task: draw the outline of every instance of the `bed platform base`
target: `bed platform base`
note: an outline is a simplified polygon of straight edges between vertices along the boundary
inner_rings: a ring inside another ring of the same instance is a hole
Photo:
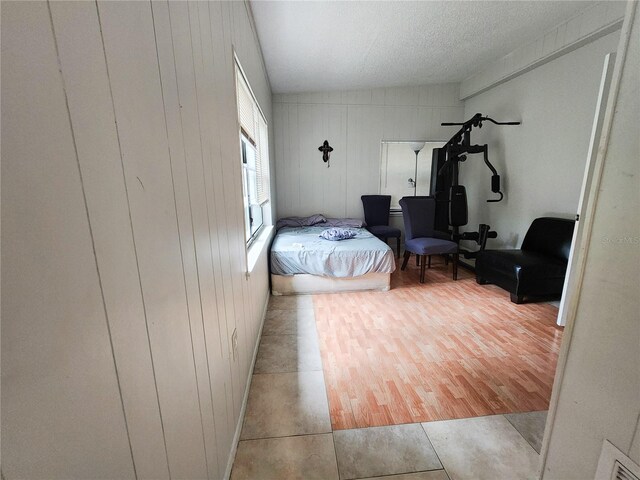
[[[299,274],[287,276],[271,274],[271,282],[272,294],[277,296],[286,295],[328,293],[332,293],[373,290],[382,291],[388,291],[390,288],[390,273],[370,273],[362,276],[342,278],[325,277],[307,274]]]

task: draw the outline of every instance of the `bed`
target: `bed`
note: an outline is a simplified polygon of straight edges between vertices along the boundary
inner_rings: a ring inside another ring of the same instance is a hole
[[[272,290],[273,295],[285,295],[370,290],[386,291],[390,289],[390,275],[395,269],[395,259],[392,249],[365,229],[351,226],[346,227],[357,234],[354,238],[338,241],[331,241],[320,237],[320,233],[336,224],[331,222],[322,222],[311,225],[289,226],[279,228],[271,247],[270,259]]]

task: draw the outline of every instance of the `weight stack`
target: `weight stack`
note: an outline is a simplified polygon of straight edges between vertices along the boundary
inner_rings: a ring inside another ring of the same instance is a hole
[[[446,150],[441,148],[433,149],[432,158],[431,178],[430,187],[430,195],[436,199],[435,224],[435,230],[445,232],[449,232],[449,193],[452,181],[451,169],[447,169],[442,175],[437,175],[440,169],[446,160]]]

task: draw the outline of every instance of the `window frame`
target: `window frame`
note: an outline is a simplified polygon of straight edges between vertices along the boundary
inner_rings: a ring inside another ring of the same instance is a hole
[[[261,203],[256,200],[256,202],[251,202],[251,189],[249,171],[253,171],[256,177],[254,188],[257,193],[257,164],[252,167],[248,164],[246,152],[249,147],[253,149],[255,154],[257,154],[257,146],[252,142],[250,137],[241,128],[240,141],[241,147],[242,169],[243,197],[243,210],[245,226],[245,235],[248,237],[246,243],[248,248],[258,236],[265,225],[264,207],[269,203],[269,199]],[[260,207],[261,211],[260,225],[252,233],[252,207]]]
[[[242,190],[243,194],[243,207],[245,242],[247,251],[264,230],[272,223],[270,210],[271,206],[270,169],[269,146],[269,126],[265,116],[253,92],[242,67],[234,51],[234,70],[236,94],[238,130],[240,151]],[[243,139],[255,149],[256,159],[256,183],[255,188],[257,197],[261,191],[266,194],[264,199],[256,198],[257,202],[251,203],[247,172],[248,168],[245,164],[245,148]],[[251,100],[254,113],[254,128],[255,132],[253,136],[243,128],[243,123],[241,118],[240,97],[241,93],[239,89],[245,87],[248,92]],[[251,234],[251,208],[252,204],[254,208],[259,206],[261,210],[262,221],[260,226]]]

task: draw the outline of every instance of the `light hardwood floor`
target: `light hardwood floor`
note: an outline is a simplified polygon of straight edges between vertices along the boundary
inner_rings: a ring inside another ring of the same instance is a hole
[[[547,410],[563,331],[555,325],[558,308],[547,303],[512,304],[507,292],[495,286],[476,284],[473,274],[461,269],[458,282],[451,281],[451,269],[435,259],[423,285],[418,282],[418,270],[413,264],[406,272],[397,271],[392,275],[392,291],[314,295],[313,300],[332,426],[334,430],[475,417],[487,415]]]

